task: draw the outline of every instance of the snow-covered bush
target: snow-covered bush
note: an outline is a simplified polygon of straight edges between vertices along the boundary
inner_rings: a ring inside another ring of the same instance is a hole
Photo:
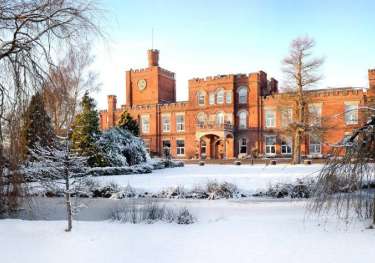
[[[219,183],[215,181],[211,181],[207,183],[207,192],[209,195],[209,199],[214,199],[229,198],[233,198],[236,193],[238,193],[238,190],[236,185],[227,182]]]
[[[98,167],[90,168],[88,172],[90,175],[95,176],[109,176],[118,175],[137,174],[141,174],[152,173],[153,167],[146,163],[144,164],[136,165],[132,166],[116,167]]]
[[[129,132],[121,128],[115,127],[103,132],[96,144],[99,149],[104,155],[104,157],[109,165],[115,167],[127,166],[131,166],[145,162],[150,158],[144,146],[143,141]]]
[[[116,209],[112,214],[112,220],[117,221],[124,223],[130,223],[135,224],[144,223],[151,224],[160,221],[169,223],[186,224],[191,224],[195,222],[195,218],[193,216],[186,208],[180,209],[168,207],[160,204],[153,200],[149,200],[144,204],[138,204],[134,203],[130,204],[126,204]]]

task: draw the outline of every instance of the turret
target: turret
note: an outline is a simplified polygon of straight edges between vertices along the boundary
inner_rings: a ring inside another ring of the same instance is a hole
[[[155,66],[159,66],[159,50],[155,49],[152,49],[148,50],[148,63],[149,67]]]
[[[369,88],[375,90],[375,69],[369,69],[368,72],[369,84]]]
[[[107,113],[108,111],[107,120],[107,127],[110,128],[114,126],[115,124],[115,113],[117,105],[117,97],[114,95],[108,95],[107,99],[108,101],[108,106]]]

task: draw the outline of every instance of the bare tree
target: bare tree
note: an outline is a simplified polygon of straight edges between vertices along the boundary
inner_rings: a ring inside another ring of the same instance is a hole
[[[312,57],[312,51],[315,45],[315,41],[311,38],[307,37],[299,37],[291,42],[289,54],[282,62],[283,66],[283,71],[285,74],[289,88],[295,92],[293,99],[294,103],[294,117],[293,122],[288,126],[293,132],[293,139],[294,143],[293,148],[293,163],[297,164],[301,162],[301,143],[306,131],[308,127],[312,127],[308,124],[307,109],[307,100],[306,89],[312,86],[321,80],[322,76],[318,72],[324,61],[324,58],[316,58]]]
[[[87,0],[0,0],[0,66],[2,74],[0,76],[0,183],[0,199],[7,198],[6,189],[14,189],[15,186],[9,187],[9,182],[15,181],[3,177],[7,175],[15,175],[14,171],[9,174],[8,169],[18,169],[18,164],[14,163],[11,167],[6,159],[4,143],[8,145],[9,149],[18,148],[11,145],[19,140],[12,138],[18,134],[9,134],[6,142],[4,135],[4,126],[8,132],[12,126],[16,128],[22,114],[14,115],[12,111],[20,113],[24,110],[28,96],[41,87],[48,77],[48,72],[57,54],[61,53],[69,43],[80,43],[82,39],[88,40],[93,32],[99,33],[95,18],[98,14],[98,8],[94,2]],[[7,153],[11,154],[15,152],[8,149]],[[10,158],[17,161],[17,156]],[[13,116],[9,120],[8,116]]]
[[[49,74],[49,78],[43,87],[43,92],[46,108],[46,110],[51,117],[53,126],[56,134],[63,135],[68,123],[72,123],[77,111],[79,105],[78,100],[86,91],[94,91],[98,90],[100,85],[97,81],[97,74],[89,69],[94,58],[90,55],[90,47],[88,43],[77,48],[72,46],[69,50],[67,56],[60,60],[57,66],[51,67]]]
[[[352,216],[353,212],[360,218],[372,218],[373,228],[375,225],[375,193],[374,189],[375,183],[375,115],[367,123],[357,130],[348,138],[344,139],[342,143],[336,146],[333,150],[332,157],[327,161],[318,178],[314,202],[311,203],[310,209],[319,213],[333,209],[336,211],[338,216],[343,217],[347,220]]]

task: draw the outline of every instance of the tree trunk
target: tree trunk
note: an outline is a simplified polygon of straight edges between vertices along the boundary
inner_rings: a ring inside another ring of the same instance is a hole
[[[372,209],[373,222],[372,223],[375,228],[375,196],[374,194],[373,203],[373,211]]]
[[[292,164],[300,164],[301,162],[301,133],[299,129],[297,129],[295,133],[294,143],[293,156]]]
[[[72,208],[71,204],[70,193],[68,192],[66,192],[65,195],[66,202],[67,216],[68,225],[66,230],[64,231],[70,232],[72,229]]]

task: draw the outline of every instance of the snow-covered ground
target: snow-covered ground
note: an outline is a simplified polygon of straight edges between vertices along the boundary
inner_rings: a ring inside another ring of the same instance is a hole
[[[160,223],[149,225],[143,224],[137,225],[116,223],[108,221],[98,221],[94,222],[80,221],[74,222],[73,232],[67,234],[63,231],[66,223],[62,221],[40,221],[0,220],[0,231],[1,263],[73,262],[78,263],[128,262],[135,263],[141,262],[168,263],[232,262],[297,263],[351,263],[355,262],[368,263],[373,262],[375,255],[375,230],[366,230],[364,223],[349,226],[337,225],[336,219],[330,218],[323,220],[307,217],[305,213],[305,203],[301,201],[242,201],[220,200],[216,201],[198,200],[173,200],[170,204],[188,207],[195,214],[199,221],[192,225],[183,225]]]
[[[239,166],[235,165],[208,165],[204,166],[192,165],[185,165],[185,167],[163,169],[161,170],[155,170],[150,174],[143,174],[116,176],[110,176],[96,177],[100,182],[105,183],[114,182],[122,186],[130,185],[135,188],[151,192],[157,192],[169,187],[181,186],[190,190],[194,187],[204,185],[208,182],[214,180],[218,182],[228,182],[233,183],[239,187],[242,191],[254,192],[257,190],[267,188],[270,184],[295,182],[296,178],[303,178],[309,176],[316,176],[322,167],[322,165],[296,165],[280,164],[275,166],[255,165],[243,165]]]

